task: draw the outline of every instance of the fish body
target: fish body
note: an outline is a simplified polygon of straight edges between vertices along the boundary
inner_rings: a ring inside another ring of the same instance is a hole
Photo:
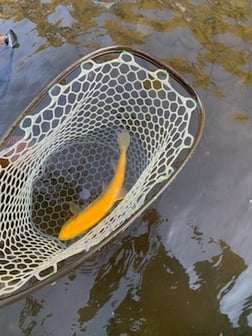
[[[58,236],[60,240],[68,240],[74,238],[79,235],[83,233],[98,223],[110,210],[117,201],[122,199],[124,196],[123,186],[125,175],[127,159],[126,154],[130,141],[130,134],[125,130],[117,133],[118,142],[120,150],[120,155],[113,179],[112,180],[102,195],[92,203],[84,210],[79,214],[68,220],[63,226]]]

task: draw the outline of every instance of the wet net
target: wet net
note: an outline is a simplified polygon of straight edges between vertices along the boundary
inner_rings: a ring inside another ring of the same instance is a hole
[[[183,163],[198,139],[199,133],[197,125],[196,139],[190,132],[192,116],[198,108],[198,100],[185,90],[182,93],[175,89],[174,79],[169,76],[169,71],[156,65],[154,70],[148,69],[147,64],[153,67],[147,56],[123,50],[112,55],[106,52],[102,60],[96,61],[94,57],[87,58],[62,77],[30,109],[30,113],[23,116],[13,135],[8,136],[0,152],[0,226],[0,295],[6,295],[14,292],[25,284],[30,286],[35,281],[40,281],[55,274],[68,258],[87,252],[104,241],[138,213],[143,206],[152,200],[175,174],[180,166],[178,159],[184,151]],[[103,220],[86,232],[72,240],[63,242],[58,239],[59,232],[64,223],[72,216],[71,203],[83,210],[102,193],[103,185],[108,185],[114,174],[112,161],[118,161],[120,153],[117,141],[117,133],[121,130],[128,130],[131,139],[127,154],[127,164],[124,187],[128,191],[123,200],[117,203]]]

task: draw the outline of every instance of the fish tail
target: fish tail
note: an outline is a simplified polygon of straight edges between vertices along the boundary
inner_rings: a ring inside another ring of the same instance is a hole
[[[117,136],[118,144],[120,148],[121,152],[123,150],[127,150],[128,147],[130,142],[130,135],[128,131],[126,130],[124,130],[119,132],[118,131]]]

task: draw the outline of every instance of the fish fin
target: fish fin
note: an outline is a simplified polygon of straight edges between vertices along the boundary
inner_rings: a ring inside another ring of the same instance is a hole
[[[113,159],[111,161],[114,173],[116,172],[117,166],[117,161]]]
[[[118,131],[117,136],[118,144],[120,148],[120,150],[127,150],[128,147],[130,142],[130,135],[128,131],[127,130],[123,130],[119,132]]]
[[[119,201],[123,199],[126,195],[128,191],[124,188],[122,188],[116,198],[116,201]]]
[[[79,214],[81,211],[79,207],[75,204],[72,202],[71,202],[69,207],[72,214],[75,215],[79,215]]]
[[[83,187],[80,193],[79,194],[79,195],[82,200],[86,200],[89,199],[91,192],[90,194],[90,190],[84,187]]]
[[[102,192],[104,193],[106,191],[107,187],[106,183],[103,181],[102,182]]]

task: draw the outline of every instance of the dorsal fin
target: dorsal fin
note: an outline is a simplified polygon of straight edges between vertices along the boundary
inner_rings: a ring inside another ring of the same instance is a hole
[[[76,216],[77,215],[79,215],[81,211],[80,207],[79,207],[75,204],[72,202],[71,201],[69,208],[72,214]]]
[[[119,201],[123,199],[126,195],[128,191],[124,188],[122,188],[116,198],[116,201]]]

